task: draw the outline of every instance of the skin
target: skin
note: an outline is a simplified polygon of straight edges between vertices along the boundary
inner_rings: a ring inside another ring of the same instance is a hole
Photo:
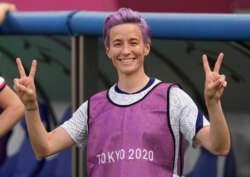
[[[24,114],[24,106],[15,93],[15,92],[6,85],[4,89],[0,92],[0,106],[3,110],[3,111],[0,115],[0,137],[4,136],[7,132],[15,126],[17,122],[21,119]]]
[[[0,137],[4,136],[9,130],[15,126],[15,125],[20,119],[24,114],[24,107],[22,103],[17,96],[13,90],[11,90],[8,86],[4,86],[6,87],[1,91],[0,96],[0,105],[2,109],[3,107],[3,111],[0,116]],[[1,2],[0,5],[0,25],[4,22],[6,15],[9,12],[14,12],[16,11],[16,7],[14,4],[10,3],[5,3]]]
[[[204,93],[205,101],[209,115],[211,125],[202,129],[197,135],[195,139],[196,143],[200,144],[211,152],[216,155],[227,155],[229,151],[231,146],[229,129],[225,119],[223,111],[221,106],[221,102],[220,98],[223,96],[224,89],[227,85],[226,79],[225,75],[220,75],[219,72],[224,55],[223,53],[220,53],[217,60],[215,64],[214,70],[211,70],[210,65],[209,67],[207,56],[203,54],[203,65],[206,77],[205,82],[205,88]]]
[[[118,85],[120,89],[126,92],[131,93],[138,91],[146,85],[149,79],[149,77],[145,74],[143,65],[145,56],[147,56],[150,51],[150,43],[144,43],[140,28],[135,24],[121,24],[112,27],[110,31],[110,43],[108,47],[106,47],[106,53],[117,70],[118,76]],[[38,157],[42,157],[51,155],[73,145],[74,143],[64,129],[59,127],[50,132],[46,131],[41,121],[38,108],[34,80],[37,64],[36,60],[33,60],[29,75],[26,75],[19,57],[16,61],[20,75],[20,78],[14,80],[15,88],[26,109],[25,113],[28,130],[33,148]],[[204,94],[209,114],[211,121],[211,125],[201,129],[194,140],[196,143],[203,146],[211,152],[218,155],[226,155],[230,148],[230,135],[221,106],[220,99],[226,85],[225,76],[219,74],[219,71],[224,54],[220,54],[213,71],[210,68],[208,64],[206,55],[203,56],[203,63],[206,77]]]
[[[15,5],[11,3],[0,3],[0,23],[1,25],[4,21],[7,13],[10,12],[15,12],[17,10]]]
[[[150,48],[150,44],[144,44],[142,34],[140,29],[137,25],[133,24],[123,24],[112,27],[110,31],[110,45],[106,49],[106,53],[113,63],[114,66],[117,70],[119,81],[118,79],[118,84],[119,88],[126,92],[131,93],[135,92],[139,90],[145,86],[149,79],[149,77],[145,74],[144,69],[144,57],[149,54]]]
[[[28,131],[32,146],[37,157],[40,158],[54,154],[75,144],[68,134],[63,128],[59,127],[48,133],[41,120],[39,112],[38,107],[36,92],[34,81],[37,65],[37,61],[33,60],[29,75],[26,75],[25,71],[19,57],[16,61],[20,75],[20,79],[14,79],[14,87],[20,99],[25,106],[25,117]]]

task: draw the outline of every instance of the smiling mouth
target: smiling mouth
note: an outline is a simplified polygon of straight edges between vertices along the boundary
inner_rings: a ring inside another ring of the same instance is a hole
[[[134,58],[126,58],[122,59],[118,59],[122,62],[120,63],[127,64],[134,62],[132,61],[136,59]]]

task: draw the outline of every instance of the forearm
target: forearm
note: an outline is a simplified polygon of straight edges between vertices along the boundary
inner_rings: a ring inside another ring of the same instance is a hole
[[[207,104],[207,107],[209,115],[211,125],[210,126],[209,136],[210,136],[211,147],[215,153],[222,154],[227,154],[229,150],[231,145],[230,138],[230,134],[228,126],[222,109],[220,100],[216,102],[210,103]]]
[[[20,119],[21,118],[24,116],[24,108],[23,104],[14,104],[10,107],[7,107],[0,115],[0,137],[4,136],[5,134],[13,128]]]
[[[38,105],[36,102],[34,105],[25,107],[25,117],[28,131],[31,143],[34,150],[34,151],[38,157],[42,157],[45,156],[48,148],[48,133],[43,124],[41,120],[39,110]]]

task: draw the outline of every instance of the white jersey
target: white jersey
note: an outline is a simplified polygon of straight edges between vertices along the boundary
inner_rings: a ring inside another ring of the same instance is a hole
[[[193,139],[195,135],[196,131],[196,127],[197,117],[199,112],[197,106],[188,94],[178,87],[171,87],[170,92],[169,98],[170,118],[171,127],[173,128],[174,135],[178,135],[180,130],[187,141],[188,140],[193,145]],[[73,140],[77,145],[79,147],[85,147],[87,142],[88,126],[88,101],[86,101],[74,112],[72,117],[61,125],[68,133]],[[112,86],[109,91],[109,98],[115,103],[119,105],[129,105],[136,102],[141,99],[157,84],[162,81],[155,79],[154,83],[146,89],[138,93],[132,94],[124,94],[116,92],[115,87],[116,85]],[[202,119],[203,127],[210,124],[207,119],[203,115]],[[179,139],[179,136],[174,138]]]

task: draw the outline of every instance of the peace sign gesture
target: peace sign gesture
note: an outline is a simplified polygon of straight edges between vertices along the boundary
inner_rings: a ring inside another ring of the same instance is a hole
[[[224,89],[227,85],[226,79],[225,75],[223,75],[219,74],[219,72],[224,55],[223,53],[220,53],[218,57],[213,70],[211,70],[210,65],[209,67],[207,56],[205,55],[204,54],[202,58],[203,60],[203,65],[205,73],[205,87],[204,94],[206,103],[210,103],[219,101],[224,91]]]
[[[16,61],[18,69],[20,75],[20,79],[14,79],[14,88],[21,101],[22,101],[25,106],[26,110],[30,110],[32,107],[33,109],[37,107],[37,103],[36,92],[34,81],[35,75],[36,73],[37,61],[33,59],[29,75],[27,76],[26,74],[20,58],[17,58]]]

